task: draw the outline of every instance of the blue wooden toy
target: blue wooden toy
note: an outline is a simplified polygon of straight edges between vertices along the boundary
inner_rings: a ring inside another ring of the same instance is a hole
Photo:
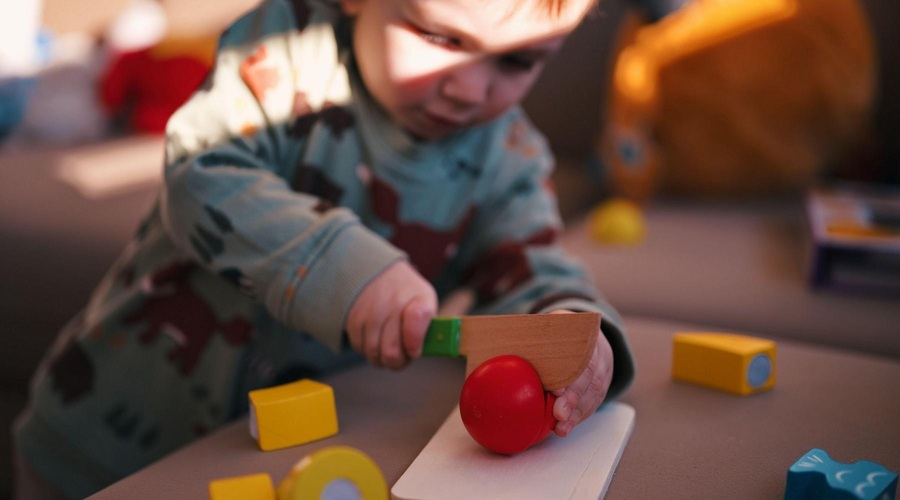
[[[863,461],[847,464],[835,461],[823,450],[815,448],[808,452],[790,467],[788,471],[785,500],[802,500],[806,499],[827,500],[895,500],[899,476],[879,464],[868,461]]]

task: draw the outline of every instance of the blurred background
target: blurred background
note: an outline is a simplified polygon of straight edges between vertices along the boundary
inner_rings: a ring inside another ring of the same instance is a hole
[[[685,321],[899,358],[900,288],[900,48],[900,2],[889,0],[604,0],[572,36],[525,102],[526,109],[548,138],[560,161],[555,178],[560,205],[568,226],[562,243],[589,267],[603,293],[625,314]],[[168,116],[192,93],[210,68],[217,33],[259,0],[16,0],[0,4],[0,267],[2,274],[0,358],[0,499],[10,493],[9,424],[25,402],[28,380],[60,327],[82,308],[95,284],[122,249],[153,202],[162,165],[163,129]],[[844,224],[837,244],[814,229],[813,193],[837,193],[844,204],[862,197],[873,201]]]

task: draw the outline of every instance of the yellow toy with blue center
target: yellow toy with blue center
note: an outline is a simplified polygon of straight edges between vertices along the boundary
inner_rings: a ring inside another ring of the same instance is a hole
[[[697,384],[743,396],[757,393],[771,389],[775,385],[776,344],[769,340],[749,336],[719,333],[692,332],[675,334],[673,345],[672,377],[676,380]]]
[[[331,446],[319,450],[308,455],[298,462],[281,482],[277,489],[278,500],[298,500],[332,498],[364,500],[388,500],[388,488],[380,468],[368,455],[355,448],[344,446]]]

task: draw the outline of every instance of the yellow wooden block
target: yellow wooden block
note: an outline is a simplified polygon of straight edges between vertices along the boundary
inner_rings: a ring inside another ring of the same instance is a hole
[[[334,435],[338,432],[338,425],[333,391],[330,386],[308,379],[269,388],[256,390],[249,392],[250,406],[250,433],[256,439],[261,450],[268,451],[306,443]]]
[[[672,375],[674,379],[698,384],[740,395],[747,395],[767,390],[774,386],[775,380],[776,346],[774,342],[759,338],[730,334],[689,332],[674,335],[673,350]]]
[[[210,500],[276,500],[276,495],[272,480],[269,474],[262,473],[243,476],[219,479],[209,482],[209,496]]]

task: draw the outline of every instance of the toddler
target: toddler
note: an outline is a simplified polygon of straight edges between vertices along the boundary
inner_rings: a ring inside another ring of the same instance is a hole
[[[87,496],[247,411],[247,391],[325,373],[363,358],[374,365],[399,370],[420,355],[424,333],[441,300],[460,287],[473,291],[472,314],[495,314],[600,311],[604,321],[588,368],[555,401],[556,433],[564,437],[606,399],[620,394],[633,378],[633,365],[617,313],[601,299],[580,268],[556,244],[562,226],[548,181],[553,162],[546,143],[517,106],[551,57],[592,6],[592,0],[342,0],[339,5],[320,0],[266,0],[222,34],[214,69],[202,86],[167,124],[165,187],[131,243],[96,289],[84,311],[67,325],[35,376],[29,406],[17,421],[14,434],[20,476],[73,498]]]

